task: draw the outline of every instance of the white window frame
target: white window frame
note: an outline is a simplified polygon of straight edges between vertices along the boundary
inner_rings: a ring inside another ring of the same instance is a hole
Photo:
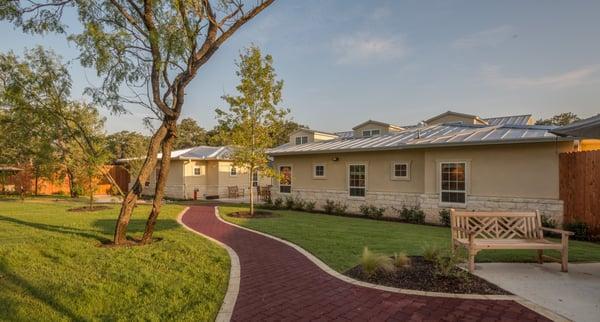
[[[295,138],[295,144],[298,145],[304,144],[308,143],[308,136],[298,136],[296,137]],[[306,142],[303,142],[304,141]]]
[[[438,163],[437,172],[438,180],[437,184],[439,203],[440,206],[448,207],[463,208],[467,207],[469,191],[470,187],[470,160],[439,160]],[[442,164],[450,164],[452,163],[457,164],[464,164],[465,174],[465,186],[464,191],[460,190],[442,190]],[[465,196],[465,203],[453,202],[446,202],[442,200],[442,192],[464,192]]]
[[[391,180],[404,181],[409,181],[411,177],[411,161],[395,161],[391,163],[390,172],[391,170]],[[406,176],[396,176],[396,170],[395,172],[396,165],[405,165],[406,167]]]
[[[238,170],[235,166],[231,165],[230,167],[229,176],[232,177],[237,177],[239,175],[239,171]]]
[[[256,169],[251,175],[252,175],[252,185],[253,187],[257,187],[259,186],[260,178],[259,173]],[[253,179],[255,179],[254,176],[256,176],[256,180]]]
[[[277,181],[278,185],[278,190],[280,194],[291,194],[293,190],[293,181],[294,183],[293,176],[293,166],[288,164],[281,164],[283,165],[278,165],[278,172],[280,177]],[[284,167],[289,167],[291,172],[290,179],[291,182],[290,183],[289,188],[290,186],[290,191],[288,192],[282,192],[281,189],[281,168]]]
[[[194,167],[193,165],[192,171],[192,175],[195,176],[201,176],[203,175],[202,166],[195,165]],[[199,174],[196,174],[195,171],[197,169],[199,169]]]
[[[364,129],[366,130],[362,130],[362,136],[365,137],[372,137],[381,135],[381,130],[379,129]],[[374,132],[377,132],[377,134],[372,133]],[[365,133],[368,133],[368,135],[365,135]]]
[[[363,200],[365,199],[367,194],[368,180],[368,163],[366,162],[348,162],[347,165],[346,178],[347,182],[348,196],[349,199],[354,199]],[[351,187],[350,184],[350,166],[361,165],[365,167],[365,186],[363,187]],[[364,196],[354,196],[350,195],[351,188],[364,188],[365,194],[364,192]]]
[[[325,163],[314,163],[312,167],[312,175],[313,179],[326,179],[327,177],[327,167]],[[323,175],[319,176],[318,174],[317,176],[316,170],[318,166],[322,166],[323,168]]]

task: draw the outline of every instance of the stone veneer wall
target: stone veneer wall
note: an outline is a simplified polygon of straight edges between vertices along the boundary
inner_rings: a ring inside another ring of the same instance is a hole
[[[345,203],[348,207],[348,213],[359,213],[359,207],[365,203],[387,208],[384,216],[392,217],[398,215],[391,207],[397,208],[419,206],[425,213],[427,222],[434,223],[439,223],[439,210],[443,208],[439,206],[439,194],[402,193],[388,192],[374,192],[368,191],[364,199],[350,198],[347,191],[339,190],[299,189],[293,189],[291,194],[280,194],[277,187],[273,187],[272,198],[292,196],[316,203],[316,208],[321,209],[327,199]],[[563,204],[562,200],[502,197],[468,196],[466,210],[481,211],[505,211],[510,212],[539,210],[542,215],[548,216],[561,224],[563,215]]]

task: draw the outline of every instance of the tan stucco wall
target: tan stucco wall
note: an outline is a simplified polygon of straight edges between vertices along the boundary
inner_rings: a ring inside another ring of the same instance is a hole
[[[380,130],[380,135],[386,134],[390,132],[393,132],[398,131],[388,126],[382,126],[381,124],[373,123],[368,123],[354,130],[354,136],[357,137],[362,137],[363,131],[366,130]]]
[[[489,196],[527,198],[558,198],[558,153],[569,151],[573,145],[569,142],[558,143],[499,145],[447,148],[333,154],[320,154],[296,156],[275,156],[275,165],[292,165],[292,188],[313,189],[347,190],[347,164],[353,162],[362,162],[367,164],[367,191],[378,192],[438,193],[439,162],[443,160],[455,160],[468,161],[468,194],[476,196]],[[411,161],[411,177],[409,181],[391,181],[391,161]],[[326,163],[326,179],[314,179],[312,175],[312,166],[316,163]],[[332,161],[333,157],[338,157],[340,161]]]
[[[297,137],[307,136],[308,138],[308,143],[322,141],[334,139],[336,138],[336,136],[324,133],[308,131],[300,130],[290,135],[290,141],[288,141],[292,144],[295,144],[295,141]]]
[[[600,150],[600,140],[595,140],[589,139],[587,140],[582,140],[581,143],[581,151],[587,151],[596,150]]]
[[[440,124],[445,123],[454,123],[461,122],[464,124],[483,124],[482,122],[474,118],[464,117],[456,115],[447,115],[442,117],[441,117],[429,122],[428,121],[428,125]]]

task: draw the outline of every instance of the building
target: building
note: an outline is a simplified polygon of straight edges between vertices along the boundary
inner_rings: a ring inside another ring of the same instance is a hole
[[[230,157],[232,150],[228,147],[197,146],[192,148],[172,151],[170,169],[165,188],[165,197],[179,199],[203,199],[207,197],[219,197],[224,198],[229,196],[228,187],[236,187],[247,195],[249,194],[250,180],[249,172],[245,169],[234,167]],[[158,166],[145,184],[142,193],[144,195],[154,195]],[[271,179],[255,174],[252,186],[265,186],[271,184]],[[118,162],[128,162],[125,158]],[[134,183],[135,177],[130,182]],[[158,154],[159,160],[162,154]]]
[[[358,212],[361,204],[369,204],[387,207],[386,216],[394,215],[393,208],[419,206],[426,212],[426,221],[437,222],[441,208],[459,208],[487,211],[537,210],[561,222],[564,204],[559,198],[559,153],[600,148],[600,141],[559,137],[551,133],[552,126],[536,126],[531,115],[484,118],[478,116],[449,111],[412,126],[398,126],[371,120],[358,125],[348,132],[331,133],[301,129],[291,135],[289,143],[270,150],[274,165],[281,175],[273,188],[273,197],[294,196],[316,202],[319,208],[327,199],[345,203],[351,212]]]

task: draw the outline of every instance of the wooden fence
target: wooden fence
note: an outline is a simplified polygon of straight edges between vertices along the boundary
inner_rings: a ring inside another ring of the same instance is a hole
[[[560,182],[559,189],[560,199],[564,201],[564,219],[566,223],[581,221],[587,223],[591,229],[593,234],[600,234],[600,150],[594,151],[562,153],[559,156],[559,170]]]

